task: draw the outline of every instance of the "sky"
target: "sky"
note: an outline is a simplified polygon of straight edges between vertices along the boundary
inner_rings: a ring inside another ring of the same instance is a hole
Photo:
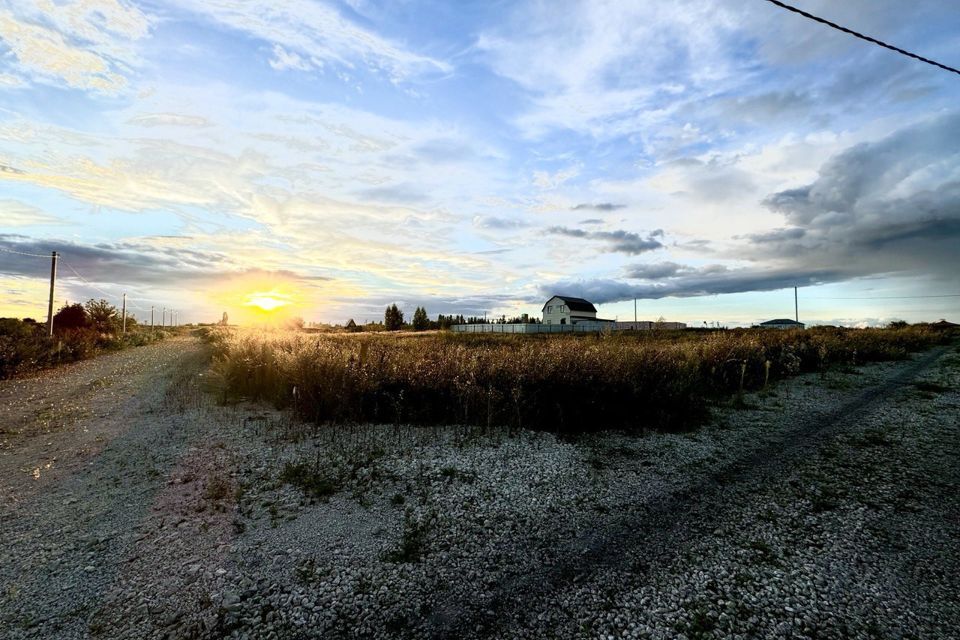
[[[469,315],[536,314],[552,294],[584,296],[598,305],[601,317],[633,320],[635,298],[638,318],[739,326],[794,314],[793,286],[799,286],[801,321],[858,325],[960,318],[960,77],[862,41],[759,0],[529,2],[181,0],[0,0],[0,316],[46,318],[50,251],[61,253],[55,297],[59,304],[104,297],[118,304],[124,292],[139,319],[177,308],[181,322],[257,319],[251,302],[268,297],[284,313],[323,323],[382,319],[385,306]],[[960,68],[960,9],[952,0],[795,0],[802,9],[945,64]]]

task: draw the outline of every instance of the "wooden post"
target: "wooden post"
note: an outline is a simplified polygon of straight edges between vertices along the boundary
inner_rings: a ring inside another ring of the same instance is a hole
[[[795,321],[799,323],[798,306],[797,288],[795,285],[794,289],[795,295]]]
[[[162,307],[162,317],[161,328],[165,328],[166,316],[166,311],[165,307]]]
[[[126,293],[122,293],[122,334],[126,334]]]
[[[53,333],[53,317],[54,295],[55,289],[56,271],[58,256],[57,252],[53,251],[51,255],[51,263],[50,284],[48,308],[48,335],[52,337]]]
[[[152,332],[154,328],[154,307],[152,304],[151,309],[151,318],[150,322],[151,330]]]

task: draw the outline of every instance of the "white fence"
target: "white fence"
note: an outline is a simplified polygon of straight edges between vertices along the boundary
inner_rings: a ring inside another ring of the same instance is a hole
[[[686,328],[685,323],[673,322],[660,322],[642,321],[640,322],[582,322],[570,325],[553,325],[529,323],[525,324],[460,324],[451,326],[451,331],[465,333],[499,333],[514,334],[565,333],[585,333],[607,331],[662,330],[678,330]]]

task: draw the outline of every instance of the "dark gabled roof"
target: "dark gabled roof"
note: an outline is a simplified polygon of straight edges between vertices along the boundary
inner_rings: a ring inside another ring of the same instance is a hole
[[[791,319],[774,319],[760,323],[760,326],[766,325],[783,324],[803,324]]]
[[[569,307],[571,311],[594,312],[594,314],[597,310],[592,303],[582,298],[570,297],[568,296],[556,295],[548,299],[547,303],[554,298],[560,298]],[[547,306],[545,302],[543,309]]]

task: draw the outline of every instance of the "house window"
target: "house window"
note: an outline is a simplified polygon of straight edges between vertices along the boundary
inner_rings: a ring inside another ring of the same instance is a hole
[[[552,313],[553,311],[553,307],[552,305],[548,305],[547,309],[547,313]]]

